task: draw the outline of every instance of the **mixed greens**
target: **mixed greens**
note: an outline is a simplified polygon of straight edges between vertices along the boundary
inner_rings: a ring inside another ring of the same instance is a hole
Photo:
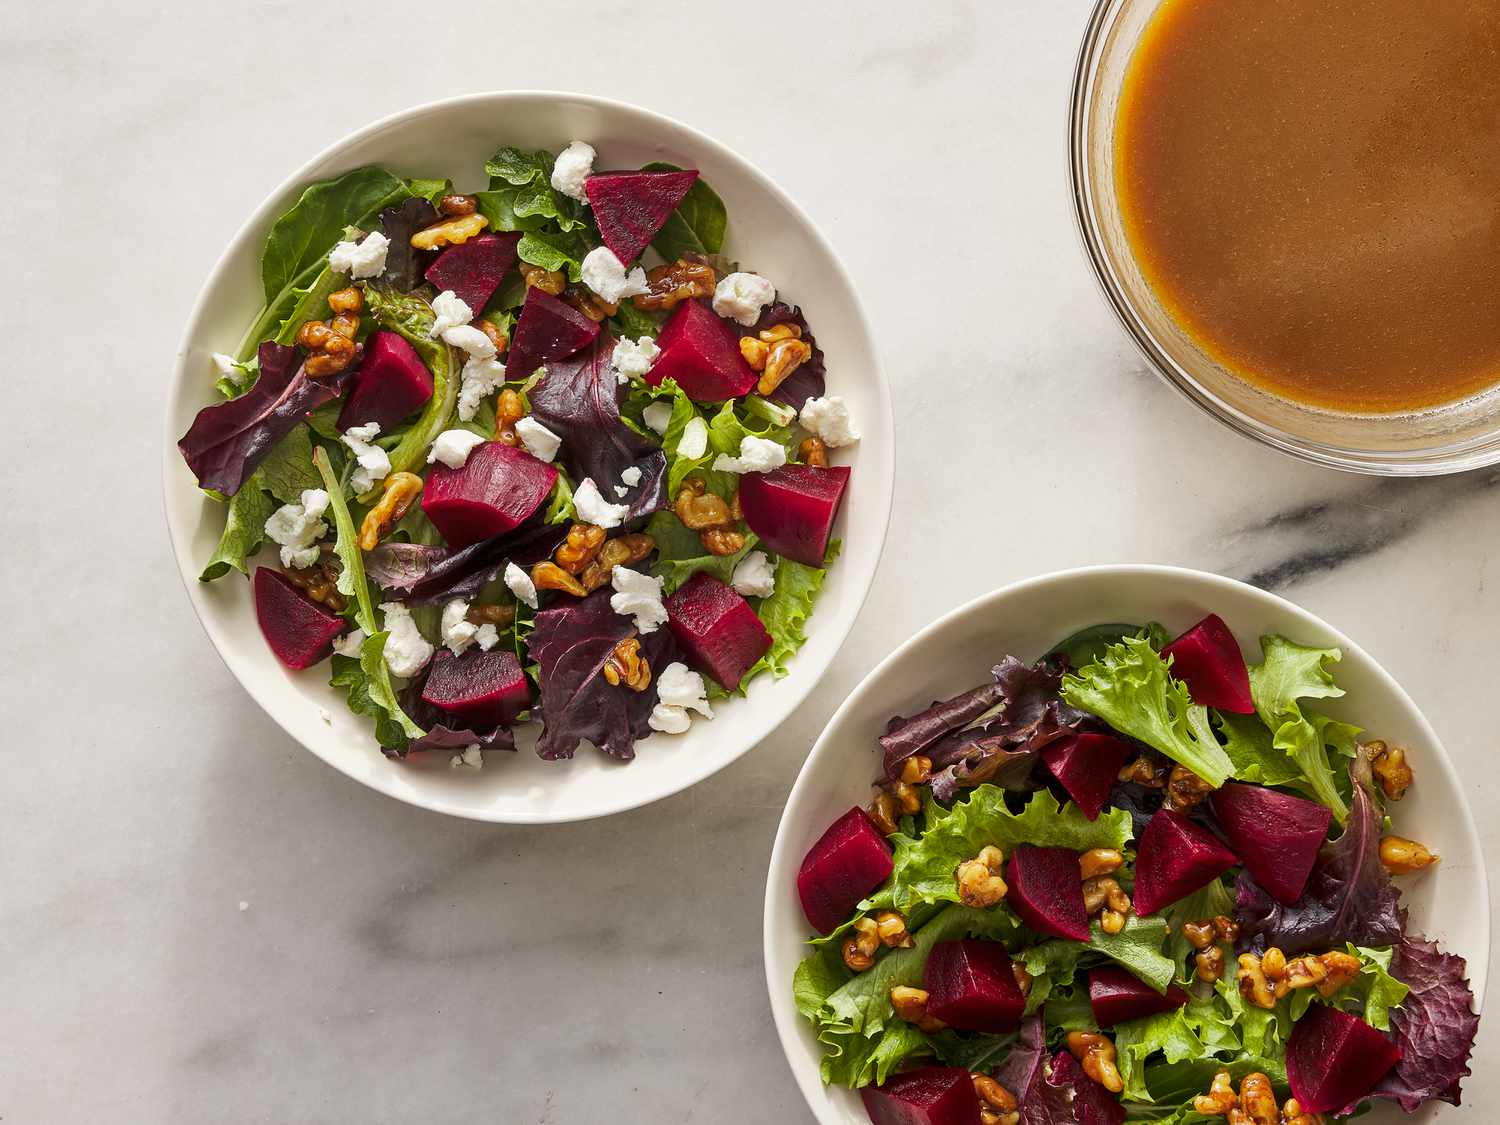
[[[786,676],[839,543],[831,535],[850,472],[829,457],[858,438],[841,397],[825,395],[825,356],[800,309],[781,300],[773,282],[726,259],[727,209],[698,172],[665,165],[597,172],[593,147],[575,140],[559,154],[503,147],[485,164],[486,187],[462,194],[447,179],[410,179],[370,166],[309,186],[269,230],[261,260],[265,304],[234,351],[212,357],[220,401],[201,410],[178,446],[202,489],[224,508],[224,534],[200,576],[207,583],[236,571],[251,576],[258,618],[273,653],[293,670],[321,664],[389,756],[448,750],[455,765],[480,765],[484,749],[514,749],[513,727],[537,717],[543,758],[570,758],[584,739],[620,760],[653,731],[679,732],[762,673]],[[280,557],[258,562],[268,543]]]
[[[1389,833],[1387,811],[1414,780],[1406,753],[1316,709],[1342,692],[1332,675],[1341,653],[1266,635],[1260,663],[1248,667],[1225,623],[1212,615],[1171,642],[1159,626],[1099,625],[1070,637],[1033,664],[1007,656],[984,685],[890,722],[880,741],[884,770],[869,810],[851,809],[807,852],[797,891],[816,936],[792,983],[795,1002],[821,1044],[823,1081],[859,1089],[872,1122],[1113,1125],[1126,1119],[1181,1124],[1231,1120],[1308,1125],[1355,1113],[1374,1099],[1392,1099],[1409,1112],[1431,1099],[1457,1103],[1478,1023],[1462,960],[1409,931],[1394,880],[1438,861],[1422,844]]]

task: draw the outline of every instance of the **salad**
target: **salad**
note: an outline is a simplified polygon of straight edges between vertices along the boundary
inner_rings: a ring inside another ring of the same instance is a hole
[[[486,188],[462,194],[447,180],[405,178],[371,166],[308,187],[270,229],[260,264],[266,302],[234,353],[212,356],[220,401],[201,410],[178,446],[203,491],[223,506],[224,534],[200,577],[210,583],[236,570],[250,577],[258,621],[272,651],[289,670],[320,666],[392,758],[443,750],[454,766],[482,766],[484,749],[515,749],[514,727],[535,718],[541,758],[569,759],[583,740],[622,760],[651,732],[681,733],[759,675],[786,676],[838,544],[831,534],[851,470],[829,460],[859,438],[842,397],[825,395],[825,356],[800,308],[783,300],[773,281],[725,258],[726,206],[697,171],[664,164],[597,172],[593,147],[575,140],[558,154],[503,147],[485,164]]]
[[[872,805],[842,815],[805,855],[796,884],[814,939],[793,980],[794,1001],[821,1044],[823,1081],[857,1089],[875,1125],[1116,1125],[1123,1120],[1241,1125],[1319,1125],[1388,1098],[1410,1113],[1432,1099],[1457,1104],[1478,1023],[1462,960],[1409,929],[1397,881],[1438,862],[1427,848],[1388,829],[1388,815],[1415,779],[1407,753],[1317,709],[1319,701],[1343,695],[1332,674],[1341,653],[1265,635],[1261,663],[1248,667],[1224,621],[1211,615],[1171,642],[1160,626],[1098,625],[1069,638],[1034,664],[1007,655],[985,683],[916,714],[893,718],[879,741],[884,768]]]

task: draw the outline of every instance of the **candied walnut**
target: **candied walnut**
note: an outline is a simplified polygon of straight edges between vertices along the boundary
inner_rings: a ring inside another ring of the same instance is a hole
[[[1281,1113],[1281,1125],[1324,1125],[1324,1117],[1320,1114],[1307,1114],[1302,1111],[1301,1103],[1296,1098],[1291,1098],[1283,1105]]]
[[[643,533],[631,533],[606,541],[593,561],[588,564],[579,575],[579,580],[585,592],[592,592],[609,583],[615,566],[627,566],[646,558],[656,546],[655,541],[650,535]]]
[[[1018,1102],[1012,1093],[992,1077],[975,1073],[972,1078],[976,1094],[981,1104],[980,1125],[1016,1125],[1019,1121]]]
[[[526,413],[524,401],[517,391],[508,388],[501,391],[497,397],[495,410],[496,426],[495,441],[515,448],[521,444],[519,436],[515,433],[515,425]]]
[[[316,320],[310,320],[301,324],[294,341],[303,348],[311,352],[320,352],[332,334],[331,330],[325,322]]]
[[[762,373],[757,383],[757,393],[763,396],[770,396],[801,365],[811,359],[813,349],[807,342],[799,339],[785,338],[770,345]]]
[[[1441,857],[1418,842],[1399,836],[1391,835],[1381,838],[1379,845],[1379,856],[1381,864],[1391,875],[1402,875],[1411,873],[1437,863]]]
[[[877,913],[874,920],[878,937],[881,943],[887,947],[900,948],[911,948],[914,943],[907,929],[905,916],[895,911],[883,911]]]
[[[1133,782],[1149,789],[1160,789],[1166,785],[1167,771],[1159,767],[1143,754],[1123,767],[1117,776],[1118,781],[1126,783]]]
[[[917,789],[912,785],[901,779],[885,783],[885,787],[897,803],[902,812],[909,815],[914,815],[921,810],[921,796]]]
[[[633,301],[637,308],[648,311],[673,309],[684,300],[711,296],[717,284],[717,276],[713,267],[703,262],[679,259],[673,262],[656,267],[647,272],[648,292],[634,297]]]
[[[1213,792],[1214,787],[1183,766],[1177,765],[1171,769],[1167,783],[1166,807],[1178,812],[1186,812],[1199,804]]]
[[[1206,950],[1215,943],[1215,928],[1212,919],[1205,919],[1200,921],[1190,921],[1182,924],[1181,931],[1184,937],[1192,948],[1199,951]]]
[[[932,774],[933,762],[929,757],[920,754],[909,757],[903,763],[899,779],[909,785],[917,785],[927,782]]]
[[[744,535],[738,531],[721,528],[710,528],[699,532],[700,541],[708,553],[717,557],[726,557],[734,555],[744,547],[745,541]]]
[[[618,302],[608,302],[583,285],[568,285],[563,295],[563,300],[590,320],[598,323],[618,312]]]
[[[883,790],[876,790],[873,800],[867,811],[872,821],[884,836],[889,836],[899,831],[899,811],[895,799],[888,793]]]
[[[1358,958],[1346,952],[1338,951],[1330,951],[1317,957],[1317,961],[1326,974],[1322,979],[1313,982],[1321,995],[1328,998],[1357,978],[1361,968]]]
[[[386,477],[382,483],[382,493],[376,504],[366,513],[356,540],[358,547],[363,551],[373,550],[404,516],[420,494],[423,486],[421,478],[411,472],[395,472]]]
[[[561,295],[566,285],[566,277],[562,272],[547,270],[528,262],[523,261],[518,264],[526,288],[535,288],[554,296]]]
[[[487,220],[483,215],[472,213],[446,219],[413,234],[410,240],[411,247],[420,250],[429,250],[451,245],[459,245],[482,232],[487,225]]]
[[[1262,959],[1251,953],[1246,953],[1239,956],[1236,978],[1241,995],[1249,1003],[1265,1009],[1271,1009],[1275,1007],[1277,1000],[1272,986],[1262,968]]]
[[[310,378],[319,379],[326,378],[340,373],[346,369],[355,357],[357,349],[353,341],[346,337],[330,331],[320,351],[309,355],[304,364],[304,368]]]
[[[337,580],[342,568],[339,557],[329,548],[321,551],[318,561],[312,566],[305,568],[288,568],[285,572],[288,579],[296,586],[301,589],[314,601],[338,613],[342,613],[346,607],[346,599],[337,589]]]
[[[1242,1080],[1239,1095],[1239,1109],[1247,1125],[1278,1125],[1278,1109],[1270,1079],[1265,1073],[1251,1072]]]
[[[1400,801],[1413,782],[1414,775],[1406,759],[1406,751],[1402,746],[1389,745],[1382,741],[1377,740],[1364,744],[1364,748],[1373,752],[1372,766],[1375,777],[1387,799],[1394,801]]]
[[[334,313],[359,312],[363,307],[364,299],[362,290],[356,286],[350,286],[330,294],[327,299],[330,308]]]
[[[475,214],[478,203],[476,196],[462,194],[450,193],[443,196],[438,201],[437,208],[440,213],[447,217],[460,217]]]
[[[1221,946],[1213,945],[1195,955],[1195,968],[1196,974],[1199,979],[1209,983],[1215,982],[1222,978],[1226,967],[1224,950]]]
[[[577,597],[583,597],[587,592],[576,578],[552,562],[546,561],[533,565],[530,575],[533,583],[538,590],[549,589],[558,590]]]
[[[690,477],[684,481],[674,501],[673,511],[686,528],[697,531],[725,527],[731,524],[730,511],[724,500],[706,490],[706,486],[700,478]]]
[[[1193,1100],[1193,1107],[1197,1112],[1206,1116],[1227,1116],[1239,1103],[1229,1072],[1221,1070],[1214,1075],[1207,1095],[1198,1095]]]
[[[1124,1090],[1123,1081],[1116,1066],[1116,1049],[1112,1040],[1101,1034],[1074,1031],[1067,1034],[1066,1044],[1069,1051],[1081,1064],[1086,1075],[1111,1093],[1118,1094]]]
[[[472,322],[488,338],[498,354],[503,355],[508,351],[509,341],[509,336],[492,321],[486,317],[481,317]]]
[[[852,972],[863,972],[873,967],[880,944],[876,921],[868,917],[861,917],[854,922],[852,933],[842,942],[841,955],[844,963]]]
[[[515,621],[516,611],[514,605],[491,604],[475,604],[466,613],[466,620],[475,625],[491,624],[501,629],[510,625]]]
[[[1082,880],[1088,880],[1100,875],[1110,874],[1118,870],[1124,864],[1124,856],[1119,850],[1110,848],[1095,848],[1084,852],[1079,856],[1080,875]]]
[[[1003,854],[999,848],[986,845],[975,858],[961,863],[955,868],[955,879],[960,900],[963,904],[972,908],[981,909],[995,906],[1005,898],[1008,888],[1001,875],[1003,868]]]
[[[821,467],[826,467],[828,463],[826,445],[821,438],[809,437],[800,443],[798,449],[798,458],[801,462],[810,466]]]
[[[558,566],[572,575],[579,575],[599,554],[607,535],[604,528],[589,523],[573,522],[564,541],[555,551],[553,557]]]
[[[913,1024],[923,1031],[931,1033],[941,1030],[946,1026],[941,1022],[928,1016],[926,1011],[929,995],[925,990],[907,986],[894,986],[890,992],[890,998],[896,1015],[905,1021]]]
[[[651,685],[651,670],[648,660],[642,655],[640,640],[634,636],[618,643],[601,669],[605,679],[611,686],[618,686],[623,683],[632,691],[643,692]]]

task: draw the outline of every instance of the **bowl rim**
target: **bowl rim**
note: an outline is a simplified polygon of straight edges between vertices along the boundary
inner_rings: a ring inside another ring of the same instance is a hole
[[[786,799],[769,860],[762,916],[762,956],[773,1019],[780,1046],[810,1112],[823,1125],[845,1125],[844,1121],[823,1114],[824,1089],[816,1061],[807,1057],[804,1022],[791,1003],[791,980],[774,978],[772,968],[782,945],[774,928],[786,910],[785,887],[776,882],[779,872],[792,870],[793,811],[805,798],[813,765],[834,751],[833,734],[867,704],[865,697],[882,674],[914,649],[971,614],[986,613],[997,603],[1025,596],[1042,587],[1098,576],[1121,577],[1143,575],[1168,581],[1183,580],[1203,583],[1205,588],[1236,589],[1327,631],[1345,653],[1356,653],[1369,663],[1382,685],[1413,718],[1423,737],[1438,751],[1434,761],[1456,793],[1464,793],[1459,773],[1429,720],[1395,678],[1360,645],[1318,615],[1273,592],[1213,572],[1161,564],[1099,564],[1052,571],[1016,581],[976,597],[948,611],[906,639],[866,674],[832,715],[804,761]],[[1481,902],[1489,903],[1489,879],[1480,837],[1467,799],[1461,799],[1459,813],[1467,843],[1479,861],[1477,890]],[[1475,1011],[1481,1013],[1492,959],[1490,914],[1487,909],[1480,911],[1484,974],[1481,987],[1475,991]],[[1468,959],[1471,966],[1480,954]]]
[[[1132,304],[1102,243],[1088,174],[1089,118],[1095,63],[1115,11],[1126,0],[1095,0],[1076,58],[1068,106],[1067,156],[1069,192],[1077,236],[1098,286],[1113,314],[1150,368],[1200,410],[1236,432],[1303,461],[1343,471],[1367,475],[1403,477],[1442,475],[1480,469],[1500,462],[1500,427],[1456,442],[1419,449],[1386,451],[1348,448],[1295,435],[1245,413],[1199,382],[1167,352]]]
[[[218,656],[240,686],[289,738],[340,773],[402,803],[445,814],[488,823],[529,824],[573,823],[626,812],[672,796],[712,776],[747,754],[791,717],[828,672],[868,600],[887,540],[894,499],[895,468],[897,455],[891,387],[860,288],[825,233],[784,189],[758,166],[725,143],[676,118],[624,100],[563,90],[520,89],[477,91],[424,102],[389,113],[327,144],[273,188],[238,227],[206,276],[188,314],[163,399],[163,450],[160,497],[178,576],[199,623]],[[186,529],[175,526],[170,497],[179,460],[172,406],[187,392],[189,356],[211,300],[244,246],[285,204],[286,199],[345,151],[397,125],[476,104],[560,101],[638,117],[682,133],[693,143],[737,168],[757,190],[764,192],[796,219],[809,235],[849,294],[855,328],[870,344],[869,376],[881,410],[887,454],[869,467],[879,491],[872,491],[875,544],[867,560],[843,559],[840,577],[852,583],[853,609],[835,637],[830,658],[821,668],[801,668],[774,685],[782,700],[780,717],[756,721],[745,715],[736,731],[742,747],[708,768],[686,768],[669,776],[669,784],[639,794],[626,786],[612,787],[613,797],[576,811],[546,809],[535,815],[472,807],[446,801],[437,795],[396,785],[397,774],[384,770],[371,777],[356,773],[344,756],[327,753],[303,740],[253,680],[241,674],[231,640],[212,623],[205,607]],[[748,735],[737,733],[745,727],[754,727]]]

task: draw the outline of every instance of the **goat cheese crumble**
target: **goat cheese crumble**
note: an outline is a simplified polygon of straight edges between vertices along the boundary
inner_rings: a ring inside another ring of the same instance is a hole
[[[471,357],[482,359],[492,359],[496,354],[496,346],[484,332],[470,324],[460,324],[443,330],[441,336],[444,342],[465,352]]]
[[[514,429],[526,450],[541,461],[550,463],[556,458],[560,445],[560,437],[532,416],[527,414],[515,423]]]
[[[643,335],[633,342],[627,338],[622,337],[616,344],[611,357],[612,364],[616,371],[618,383],[627,384],[632,377],[644,377],[661,354],[654,337]]]
[[[343,432],[342,440],[356,458],[357,466],[352,474],[350,483],[356,494],[366,492],[391,472],[391,463],[385,450],[372,444],[382,429],[376,421],[361,426],[351,427]]]
[[[462,469],[466,463],[469,455],[475,447],[486,442],[483,437],[469,430],[451,429],[439,434],[434,440],[427,457],[427,463],[432,464],[440,462],[451,469]]]
[[[767,472],[786,464],[786,452],[782,445],[773,440],[748,435],[742,438],[738,457],[731,457],[726,454],[718,454],[712,465],[712,470],[741,474],[752,472]]]
[[[694,416],[686,424],[677,444],[676,455],[680,457],[695,460],[704,456],[707,450],[708,429],[702,417]]]
[[[483,758],[481,749],[478,744],[472,744],[464,748],[460,753],[451,756],[449,765],[451,769],[467,769],[478,770],[483,768]]]
[[[576,513],[580,521],[604,528],[611,528],[619,526],[629,512],[629,506],[610,503],[602,495],[592,478],[585,478],[575,490],[573,499]]]
[[[550,180],[551,188],[587,206],[588,202],[585,186],[586,180],[593,172],[593,163],[596,157],[595,149],[586,142],[572,141],[556,158]]]
[[[474,315],[468,304],[458,297],[453,290],[445,290],[434,298],[431,305],[436,317],[433,326],[427,334],[431,337],[442,336],[447,330],[469,324]]]
[[[360,659],[362,645],[367,638],[363,629],[357,627],[351,631],[333,640],[333,651],[339,655],[354,659]]]
[[[600,246],[589,252],[581,262],[581,279],[585,285],[607,303],[617,303],[625,298],[649,292],[649,288],[644,269],[638,266],[627,273],[624,265],[607,246]]]
[[[611,583],[615,591],[610,600],[611,608],[618,614],[632,617],[640,634],[649,634],[667,621],[667,613],[662,601],[662,579],[622,566],[615,566],[612,571]]]
[[[774,565],[763,551],[752,551],[744,557],[734,569],[731,580],[732,587],[743,596],[768,597],[774,592]]]
[[[219,376],[239,389],[243,389],[250,372],[232,356],[225,353],[213,353],[211,357],[214,368]]]
[[[467,619],[471,603],[461,598],[455,598],[446,603],[442,612],[440,628],[442,641],[456,657],[475,644],[483,651],[488,651],[498,643],[499,636],[495,625],[488,623],[477,625]]]
[[[468,359],[462,370],[460,391],[457,404],[458,419],[465,422],[472,421],[483,401],[501,387],[506,380],[506,369],[504,364],[492,356]]]
[[[385,270],[390,241],[382,232],[370,232],[358,243],[348,240],[339,242],[328,254],[329,265],[335,273],[347,274],[356,281],[377,276]]]
[[[643,409],[643,420],[646,426],[658,434],[664,436],[669,426],[673,408],[670,402],[654,402]]]
[[[302,569],[316,564],[320,552],[316,542],[326,535],[328,527],[321,517],[326,512],[329,502],[328,493],[322,489],[311,489],[302,491],[299,503],[284,504],[267,519],[264,526],[265,535],[280,546],[280,557],[284,567]]]
[[[729,318],[746,327],[754,325],[759,318],[763,307],[774,302],[776,294],[775,286],[763,276],[748,272],[736,272],[726,276],[717,284],[712,301],[712,307],[718,315]]]
[[[844,399],[838,395],[819,398],[810,398],[803,405],[799,418],[800,424],[811,434],[819,438],[829,447],[837,447],[851,444],[859,440],[860,434],[854,429],[851,416]]]
[[[403,677],[415,676],[434,655],[434,648],[422,635],[407,606],[401,603],[391,602],[380,605],[387,634],[383,655],[388,668],[393,674]]]
[[[514,596],[520,601],[533,609],[538,609],[538,597],[536,587],[528,574],[513,562],[508,562],[503,574],[503,580]]]
[[[680,662],[673,662],[660,672],[657,679],[659,701],[652,710],[647,723],[652,729],[665,733],[684,733],[691,724],[690,710],[695,710],[711,720],[713,714],[706,698],[706,685],[703,677]]]

